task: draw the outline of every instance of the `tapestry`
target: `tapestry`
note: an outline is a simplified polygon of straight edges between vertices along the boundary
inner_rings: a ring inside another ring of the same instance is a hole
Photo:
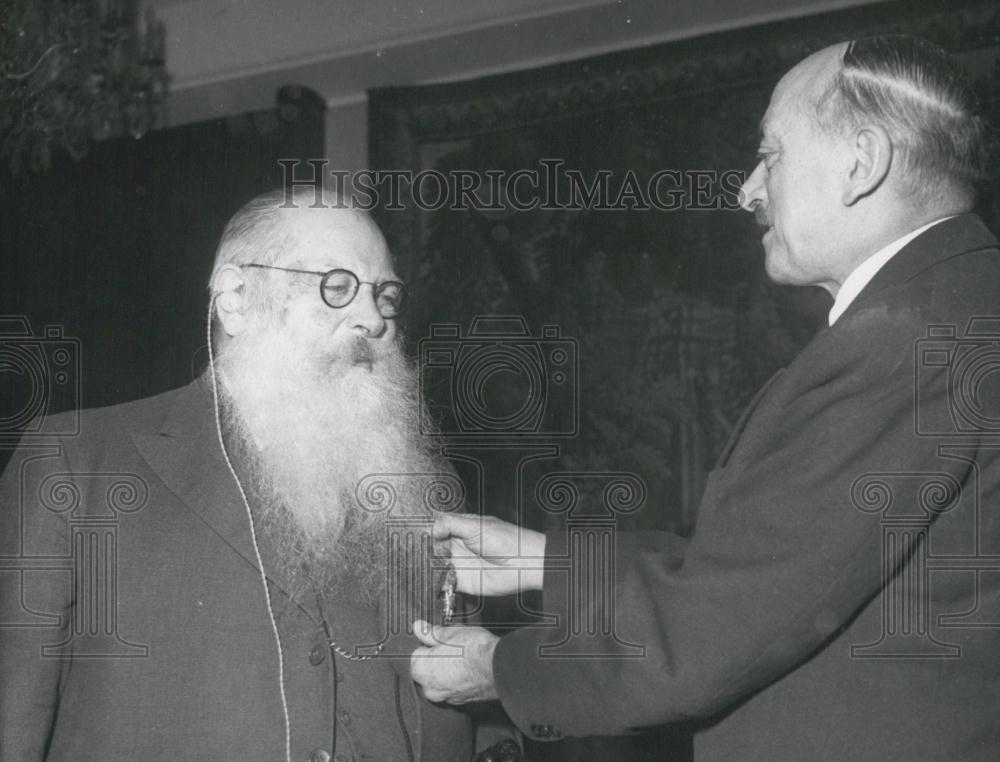
[[[968,66],[992,114],[1000,114],[1000,8],[985,2],[884,3],[462,83],[376,90],[369,97],[372,170],[418,173],[376,212],[413,294],[405,331],[431,382],[424,386],[444,435],[486,435],[492,423],[526,447],[548,435],[557,451],[541,471],[628,473],[641,480],[642,507],[616,517],[617,526],[690,531],[705,478],[748,400],[776,370],[788,363],[824,322],[832,299],[820,289],[778,287],[763,272],[763,251],[753,217],[738,208],[736,190],[754,165],[759,123],[776,80],[806,54],[837,41],[878,32],[917,34],[951,49]],[[982,197],[981,213],[994,230],[1000,229],[1000,177],[996,176]],[[528,499],[519,520],[537,527],[558,526],[561,518]],[[450,349],[509,346],[510,352],[481,367]],[[513,348],[529,340],[537,342],[533,371],[515,360]],[[502,513],[506,503],[486,500],[487,512]],[[533,404],[542,393],[545,412]]]

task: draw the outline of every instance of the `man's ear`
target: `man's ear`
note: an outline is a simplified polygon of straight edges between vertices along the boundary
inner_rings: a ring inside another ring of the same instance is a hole
[[[247,301],[245,284],[241,269],[234,265],[226,265],[217,272],[212,284],[213,308],[221,326],[227,335],[234,336],[240,333],[247,327]]]
[[[851,162],[844,184],[842,200],[847,207],[874,192],[886,180],[893,160],[893,147],[891,139],[885,129],[877,125],[865,125],[855,131],[849,147]]]

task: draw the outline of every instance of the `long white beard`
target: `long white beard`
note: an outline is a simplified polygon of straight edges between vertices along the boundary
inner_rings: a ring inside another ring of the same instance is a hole
[[[451,474],[433,441],[419,432],[422,406],[414,367],[405,358],[398,343],[368,342],[358,336],[346,345],[317,348],[300,345],[280,326],[268,325],[233,338],[217,359],[216,369],[223,381],[223,423],[243,478],[248,482],[271,565],[298,596],[311,589],[346,596],[367,604],[375,603],[387,584],[387,514],[363,507],[357,493],[359,485],[372,474]],[[390,477],[397,496],[392,515],[427,515],[424,500],[425,478]],[[406,565],[424,565],[425,559],[409,558]]]

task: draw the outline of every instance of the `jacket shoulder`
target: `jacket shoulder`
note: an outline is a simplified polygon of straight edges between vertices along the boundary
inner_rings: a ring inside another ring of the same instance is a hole
[[[196,382],[149,397],[108,406],[70,410],[40,417],[27,425],[20,436],[21,447],[34,443],[63,445],[70,450],[101,448],[106,445],[126,438],[130,432],[155,433],[161,431],[177,410],[191,407],[192,403],[207,404],[206,391]]]

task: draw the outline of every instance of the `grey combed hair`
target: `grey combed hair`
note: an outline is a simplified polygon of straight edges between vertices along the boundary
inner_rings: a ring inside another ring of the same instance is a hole
[[[972,195],[989,170],[991,131],[985,119],[978,112],[978,102],[962,65],[940,47],[921,38],[899,35],[886,35],[852,41],[845,51],[841,68],[818,103],[819,118],[826,129],[850,130],[870,121],[881,125],[888,133],[905,171],[900,177],[904,190],[931,199],[940,193],[957,192]]]

